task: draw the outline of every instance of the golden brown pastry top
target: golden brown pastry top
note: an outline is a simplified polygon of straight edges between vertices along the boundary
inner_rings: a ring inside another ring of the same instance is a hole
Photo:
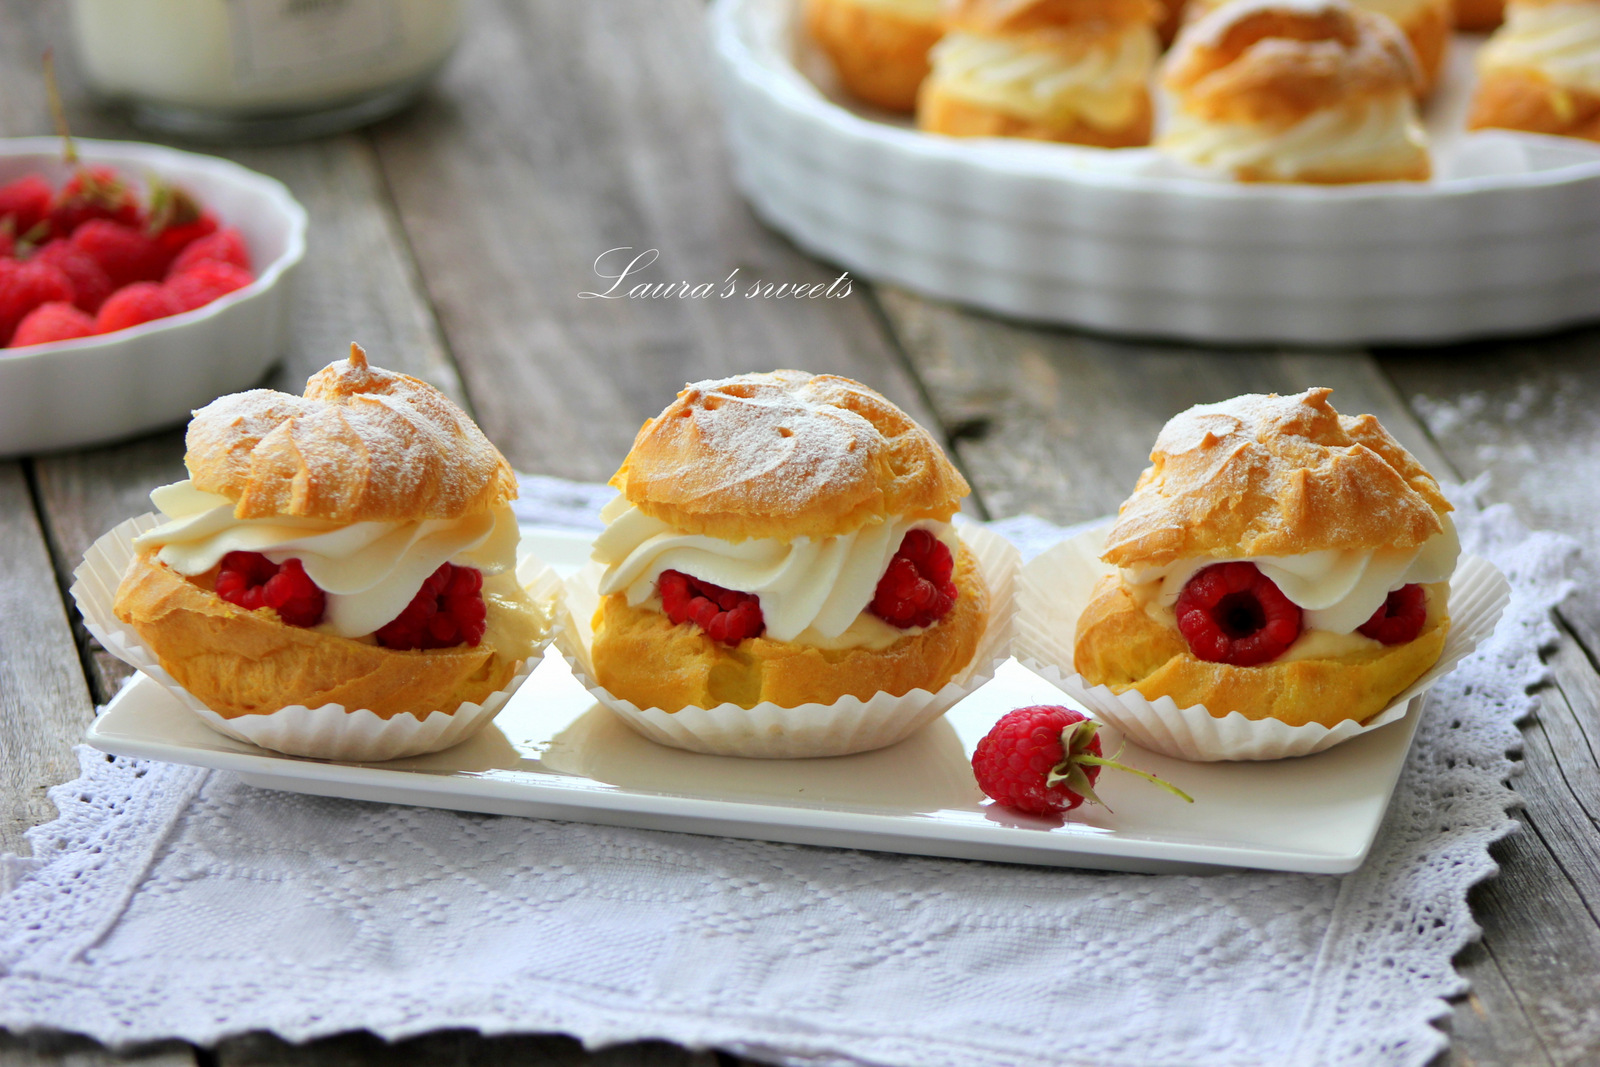
[[[1103,558],[1117,567],[1154,567],[1185,559],[1292,555],[1331,549],[1410,548],[1443,531],[1440,515],[1451,510],[1433,477],[1370,415],[1340,416],[1329,403],[1330,389],[1314,388],[1296,396],[1244,395],[1218,404],[1197,406],[1174,417],[1159,434],[1146,469],[1108,536]]]
[[[1414,55],[1404,34],[1389,19],[1357,9],[1342,0],[1232,0],[1185,27],[1164,64],[1163,85],[1181,97],[1184,110],[1214,122],[1293,123],[1318,110],[1354,103],[1362,98],[1414,92],[1420,76]]]
[[[970,489],[932,437],[900,409],[873,390],[845,377],[781,370],[689,384],[659,416],[646,422],[611,484],[642,511],[685,533],[706,535],[736,542],[751,538],[821,538],[844,534],[889,517],[949,519]]]
[[[349,361],[335,362],[308,379],[303,398],[263,388],[225,396],[196,411],[188,429],[186,463],[196,488],[235,499],[238,519],[294,515],[338,522],[452,519],[484,511],[516,497],[516,475],[467,414],[436,389],[419,379],[369,366],[364,351],[352,343]]]
[[[1096,22],[1156,24],[1165,16],[1165,8],[1156,0],[951,0],[945,11],[945,26],[947,30],[973,33],[1010,35],[1046,31]]]

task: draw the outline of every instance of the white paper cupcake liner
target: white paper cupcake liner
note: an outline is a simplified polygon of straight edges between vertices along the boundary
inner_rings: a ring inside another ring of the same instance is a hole
[[[159,515],[148,514],[122,523],[93,543],[75,574],[71,590],[88,630],[108,652],[158,682],[209,726],[226,736],[285,754],[350,762],[376,762],[439,751],[464,741],[489,723],[543,659],[537,650],[525,659],[509,682],[480,703],[464,703],[452,712],[435,711],[420,720],[411,712],[386,719],[367,709],[349,709],[334,703],[315,708],[292,704],[273,712],[227,718],[208,708],[167,673],[133,628],[116,618],[113,609],[116,590],[134,553],[133,538],[161,522]],[[547,603],[556,620],[540,649],[553,638],[560,618],[555,609],[562,585],[555,572],[530,556],[521,559],[516,575],[537,602]]]
[[[1073,669],[1073,647],[1078,617],[1087,606],[1094,584],[1113,569],[1099,559],[1110,520],[1046,551],[1025,567],[1020,584],[1015,653],[1019,661],[1077,700],[1096,717],[1120,730],[1128,739],[1145,748],[1171,756],[1197,761],[1264,760],[1311,754],[1403,718],[1411,700],[1426,691],[1491,634],[1510,596],[1509,582],[1493,564],[1476,556],[1462,556],[1450,583],[1451,628],[1438,662],[1382,711],[1363,722],[1347,719],[1331,728],[1315,723],[1294,727],[1277,720],[1250,720],[1237,711],[1214,717],[1204,704],[1180,708],[1170,696],[1151,701],[1132,689],[1117,695],[1107,686],[1092,686]]]
[[[1008,659],[1020,562],[1016,549],[1003,538],[976,524],[960,523],[961,536],[974,555],[991,594],[990,617],[971,664],[937,692],[915,689],[900,697],[880,692],[867,701],[850,695],[828,704],[812,703],[786,708],[768,701],[747,709],[729,702],[710,709],[690,707],[671,713],[655,708],[643,709],[611,693],[595,681],[592,663],[592,618],[599,604],[599,565],[588,566],[566,582],[566,619],[556,642],[576,677],[595,698],[641,734],[661,744],[700,753],[757,758],[803,758],[847,755],[884,747],[908,737],[991,680],[998,665]]]

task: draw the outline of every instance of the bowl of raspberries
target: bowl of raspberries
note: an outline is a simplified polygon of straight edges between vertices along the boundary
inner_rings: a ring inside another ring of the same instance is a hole
[[[281,352],[288,324],[288,276],[305,253],[306,213],[280,182],[222,159],[147,144],[77,140],[67,159],[55,137],[0,140],[0,456],[106,442],[186,419],[192,409],[257,383]]]

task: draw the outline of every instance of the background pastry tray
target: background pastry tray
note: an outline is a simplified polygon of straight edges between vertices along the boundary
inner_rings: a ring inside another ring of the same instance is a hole
[[[854,107],[829,90],[829,71],[797,32],[797,0],[715,0],[710,24],[737,182],[759,216],[807,249],[867,277],[999,312],[1108,331],[1216,342],[1270,341],[1336,344],[1387,341],[1436,342],[1478,335],[1542,330],[1600,316],[1600,144],[1508,131],[1463,132],[1478,37],[1456,34],[1440,87],[1425,113],[1435,146],[1435,180],[1338,186],[1247,184],[1196,177],[1149,149],[1110,150],[1007,139],[950,138],[919,133],[897,117]]]
[[[1200,764],[1171,759],[1128,746],[1126,761],[1170,779],[1197,798],[1191,806],[1129,775],[1103,774],[1099,790],[1112,810],[1082,807],[1067,820],[1029,817],[997,808],[978,792],[969,767],[971,749],[1002,713],[1029,703],[1062,703],[1062,693],[1013,661],[1002,666],[995,680],[903,743],[875,752],[831,759],[770,761],[706,756],[661,747],[636,734],[592,699],[553,650],[491,726],[476,737],[443,753],[379,764],[345,764],[278,755],[216,734],[153,681],[137,675],[92,724],[86,740],[106,752],[235,771],[257,786],[354,799],[871,850],[993,861],[1154,872],[1240,867],[1339,874],[1359,867],[1374,839],[1420,718],[1420,697],[1404,719],[1312,757],[1248,764]],[[525,532],[525,546],[560,569],[576,567],[587,550],[587,537]]]

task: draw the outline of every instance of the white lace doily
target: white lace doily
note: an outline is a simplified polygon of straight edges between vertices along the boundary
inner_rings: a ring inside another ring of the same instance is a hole
[[[570,1033],[591,1046],[653,1037],[796,1065],[879,1064],[962,1067],[1055,1064],[1425,1064],[1447,1041],[1430,1023],[1463,988],[1450,959],[1476,932],[1465,902],[1467,887],[1495,871],[1485,846],[1511,830],[1508,752],[1521,744],[1514,723],[1534,707],[1526,689],[1546,677],[1537,650],[1555,637],[1548,611],[1564,594],[1570,540],[1525,530],[1506,507],[1467,507],[1459,522],[1467,549],[1492,560],[1511,578],[1514,596],[1496,635],[1435,690],[1380,837],[1366,866],[1344,878],[1247,872],[1210,876],[1121,875],[958,862],[370,804],[258,790],[225,773],[82,753],[83,777],[52,791],[61,818],[30,833],[35,859],[0,861],[0,980],[0,1028],[65,1028],[115,1044],[173,1036],[206,1045],[236,1033],[268,1029],[294,1041],[358,1028],[392,1039],[440,1028]],[[542,481],[530,487],[534,516],[544,491],[580,510],[609,492]],[[1027,549],[1061,534],[1034,519],[1000,524]]]

